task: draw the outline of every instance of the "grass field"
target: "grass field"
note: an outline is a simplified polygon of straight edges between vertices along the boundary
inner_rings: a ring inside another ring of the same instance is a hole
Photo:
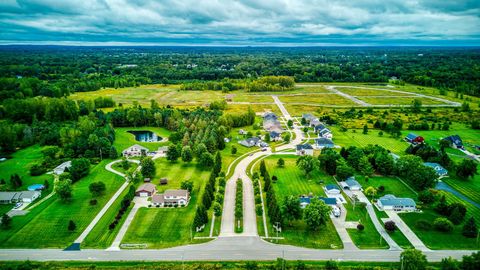
[[[407,93],[401,93],[382,90],[359,88],[338,87],[337,90],[349,95],[358,97],[363,96],[367,96],[365,97],[372,96],[413,96],[413,94]],[[367,87],[369,86],[364,86]]]
[[[52,189],[53,178],[51,175],[45,174],[38,176],[30,176],[29,171],[30,167],[35,164],[41,162],[43,156],[41,152],[42,148],[38,144],[18,151],[12,154],[12,158],[0,163],[0,179],[4,179],[7,184],[2,187],[0,184],[0,190],[9,190],[9,182],[10,176],[16,173],[21,177],[22,182],[22,186],[17,190],[26,190],[28,186],[35,184],[43,184],[45,180],[48,180],[50,184],[49,190],[46,190],[42,193],[45,195],[49,193]]]
[[[385,132],[383,136],[379,136],[377,130],[369,130],[368,134],[363,134],[363,130],[357,129],[350,129],[345,132],[341,132],[338,126],[332,126],[331,129],[334,135],[333,140],[335,144],[346,147],[351,146],[364,147],[370,144],[373,145],[378,145],[383,147],[398,155],[403,155],[408,147],[408,143],[400,138],[393,138]]]
[[[168,138],[171,132],[164,128],[154,127],[137,127],[135,128],[131,127],[119,127],[115,129],[115,138],[114,145],[119,153],[125,149],[135,144],[141,145],[151,150],[157,150],[159,146],[166,145],[166,142],[140,142],[135,140],[135,136],[127,131],[144,130],[152,131],[163,138]]]
[[[164,186],[157,186],[158,192],[160,193],[167,189],[179,188],[182,181],[191,179],[194,183],[194,189],[191,195],[191,199],[187,207],[183,208],[143,208],[139,209],[124,238],[122,243],[137,244],[147,244],[149,248],[163,248],[191,243],[191,230],[197,202],[200,197],[210,173],[210,170],[202,170],[197,167],[195,163],[186,164],[182,162],[172,163],[163,158],[155,160],[157,172],[153,182],[158,185],[158,179],[164,177],[168,178],[168,184]]]
[[[271,176],[276,175],[279,179],[273,186],[280,205],[286,196],[291,195],[297,196],[311,193],[318,196],[325,196],[321,185],[317,183],[320,179],[327,183],[334,182],[331,177],[317,171],[312,174],[311,180],[308,180],[295,164],[297,156],[283,155],[282,156],[273,156],[265,158],[265,162]],[[316,248],[340,248],[343,246],[337,234],[332,222],[330,221],[318,231],[309,231],[304,221],[301,220],[292,222],[292,226],[286,226],[280,235],[286,239],[278,241],[279,243]],[[285,160],[285,167],[281,168],[277,167],[276,162],[281,157]],[[272,234],[274,230],[269,230]]]
[[[414,99],[415,100],[416,99],[421,101],[423,106],[424,105],[436,105],[447,104],[444,102],[428,98],[420,97],[372,97],[362,96],[357,98],[361,100],[373,105],[411,105]],[[378,95],[382,95],[381,93]]]
[[[69,203],[63,203],[54,196],[31,210],[27,215],[14,217],[12,230],[0,230],[0,247],[5,248],[64,248],[73,242],[73,241],[86,227],[124,181],[121,177],[107,171],[103,168],[110,160],[105,160],[100,163],[91,169],[90,174],[73,185],[73,200]],[[97,198],[98,204],[94,206],[89,205],[89,201],[92,197],[88,189],[88,184],[98,181],[104,182],[107,188],[105,195]],[[75,231],[71,232],[67,229],[69,220],[73,220],[77,227]]]
[[[441,180],[443,181],[457,190],[475,202],[480,203],[480,166],[478,166],[477,169],[477,175],[475,175],[472,179],[466,180],[462,180],[455,178],[450,177],[444,178]]]
[[[364,176],[356,176],[356,180],[364,187],[364,189],[370,186],[375,187],[378,191],[378,187],[382,186],[386,189],[383,193],[378,192],[375,198],[381,197],[387,194],[392,194],[398,197],[406,197],[411,198],[415,200],[417,199],[417,194],[411,189],[403,183],[403,182],[396,178],[383,176],[374,176],[369,178],[367,183]]]
[[[320,106],[321,105],[343,105],[341,106],[356,105],[353,101],[336,94],[324,93],[318,94],[312,94],[284,96],[279,96],[279,99],[286,104],[291,103],[300,103],[311,104]]]

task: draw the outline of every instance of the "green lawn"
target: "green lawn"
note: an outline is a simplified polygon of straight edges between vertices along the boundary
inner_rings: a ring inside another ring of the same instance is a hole
[[[129,213],[132,208],[133,203],[123,215],[116,227],[112,230],[109,229],[109,225],[114,221],[116,216],[118,212],[121,207],[121,202],[126,194],[128,193],[129,188],[127,187],[102,217],[92,230],[87,236],[82,244],[82,248],[107,248],[111,245],[127,217]]]
[[[143,208],[139,209],[124,238],[122,243],[137,244],[147,244],[149,248],[163,248],[191,243],[191,233],[192,223],[194,218],[197,201],[200,198],[207,180],[210,174],[210,170],[202,170],[197,167],[195,163],[187,164],[182,162],[172,163],[163,158],[155,160],[157,171],[153,183],[158,185],[158,179],[165,177],[168,179],[168,184],[164,186],[157,186],[159,194],[166,189],[179,188],[182,181],[191,179],[194,183],[194,188],[190,202],[186,208]]]
[[[168,138],[171,132],[164,128],[154,127],[135,127],[137,128],[129,127],[119,127],[115,129],[115,138],[114,145],[119,153],[125,149],[135,144],[141,145],[151,150],[157,150],[159,146],[166,145],[166,142],[140,142],[135,140],[135,136],[127,131],[134,130],[146,130],[151,131],[164,138]]]
[[[13,204],[0,204],[0,216],[10,211],[14,206]]]
[[[368,145],[379,145],[392,152],[399,155],[403,155],[408,147],[408,143],[407,143],[400,138],[393,138],[388,134],[384,132],[383,136],[378,135],[379,130],[369,130],[368,134],[363,134],[363,130],[359,129],[350,129],[345,132],[341,132],[338,126],[332,126],[331,129],[334,135],[333,138],[334,143],[341,146],[347,147],[351,146],[364,147]]]
[[[139,164],[131,162],[129,162],[130,166],[128,170],[125,170],[123,167],[121,162],[118,162],[114,164],[111,167],[117,171],[125,174],[127,171],[133,168],[135,170],[139,165]]]
[[[54,196],[31,210],[27,215],[13,217],[13,226],[11,230],[0,230],[0,248],[64,248],[73,242],[86,227],[124,181],[121,177],[106,171],[103,167],[111,160],[105,160],[100,163],[91,169],[90,174],[73,185],[73,200],[69,203],[63,203]],[[89,183],[103,181],[107,186],[106,194],[98,198],[98,204],[94,206],[89,206],[89,200],[92,198],[88,188]],[[67,231],[68,220],[73,220],[78,228],[74,232]]]
[[[43,192],[44,195],[49,193],[52,188],[53,178],[51,175],[45,174],[38,176],[30,176],[29,171],[31,166],[42,161],[43,156],[41,152],[42,148],[38,145],[35,145],[18,151],[13,153],[12,158],[0,163],[0,179],[4,179],[6,183],[4,186],[0,185],[0,190],[9,190],[9,180],[11,175],[16,173],[21,177],[22,183],[22,187],[17,190],[26,190],[28,186],[35,184],[43,184],[46,179],[50,182],[50,189]]]
[[[478,165],[477,170],[477,175],[475,175],[472,179],[466,180],[462,180],[455,178],[450,177],[444,178],[442,180],[470,199],[478,203],[480,203],[480,165]]]
[[[353,206],[348,200],[346,205],[345,203],[344,205],[347,211],[346,221],[358,221],[365,226],[364,231],[360,231],[356,229],[346,229],[352,240],[357,247],[361,249],[384,249],[388,248],[388,245],[375,228],[373,223],[368,214],[367,209],[356,206],[353,210]]]
[[[318,171],[313,173],[309,181],[303,173],[297,168],[295,164],[297,157],[293,155],[281,155],[283,156],[270,156],[265,159],[266,165],[271,176],[276,175],[279,179],[273,186],[280,205],[286,196],[291,195],[297,196],[311,193],[318,196],[323,196],[325,195],[321,185],[317,182],[321,180],[325,183],[329,183],[333,182],[332,177]],[[280,243],[315,248],[339,248],[343,247],[342,243],[331,221],[317,231],[309,231],[304,221],[300,220],[292,222],[292,226],[286,225],[281,234],[285,238],[278,243]],[[285,160],[285,167],[281,168],[277,167],[276,162],[281,157]],[[269,225],[270,236],[275,236],[274,230]]]
[[[476,242],[475,238],[471,239],[465,237],[461,235],[462,225],[456,226],[452,233],[446,233],[437,231],[433,229],[433,228],[427,231],[419,229],[415,226],[416,222],[421,219],[433,222],[433,220],[440,216],[432,210],[426,209],[421,213],[401,213],[400,216],[404,221],[416,234],[422,241],[426,246],[432,249],[479,249],[480,247]]]
[[[415,200],[417,199],[417,194],[397,178],[393,177],[379,176],[375,176],[369,177],[368,182],[366,181],[364,176],[356,176],[356,180],[362,185],[364,189],[370,186],[375,187],[378,191],[378,187],[382,186],[386,189],[384,192],[377,192],[376,199],[387,194],[392,194],[398,197],[404,197],[411,198]]]

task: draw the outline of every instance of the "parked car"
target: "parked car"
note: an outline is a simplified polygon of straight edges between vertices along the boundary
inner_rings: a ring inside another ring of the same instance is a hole
[[[23,204],[22,202],[19,202],[15,204],[14,209],[16,209],[20,208]]]
[[[340,217],[341,213],[340,209],[338,207],[334,206],[332,212],[335,217]]]
[[[265,152],[266,150],[267,152],[267,148],[265,146],[264,149],[263,147],[261,151]]]

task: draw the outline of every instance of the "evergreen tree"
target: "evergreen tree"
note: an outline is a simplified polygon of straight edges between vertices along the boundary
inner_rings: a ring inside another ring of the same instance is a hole
[[[76,229],[76,225],[73,220],[69,220],[68,229],[70,231],[74,231]]]
[[[181,153],[182,161],[187,162],[191,162],[193,159],[193,153],[189,145],[183,147]]]
[[[11,228],[11,217],[5,213],[2,216],[1,220],[1,224],[0,225],[2,229],[7,229]]]
[[[478,233],[478,229],[474,218],[472,216],[465,224],[463,227],[462,232],[462,233],[465,237],[472,238],[473,238],[477,237]]]

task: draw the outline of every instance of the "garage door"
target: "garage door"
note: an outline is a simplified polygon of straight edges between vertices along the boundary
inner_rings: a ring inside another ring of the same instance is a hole
[[[148,197],[148,193],[146,192],[141,192],[139,193],[140,197]]]

